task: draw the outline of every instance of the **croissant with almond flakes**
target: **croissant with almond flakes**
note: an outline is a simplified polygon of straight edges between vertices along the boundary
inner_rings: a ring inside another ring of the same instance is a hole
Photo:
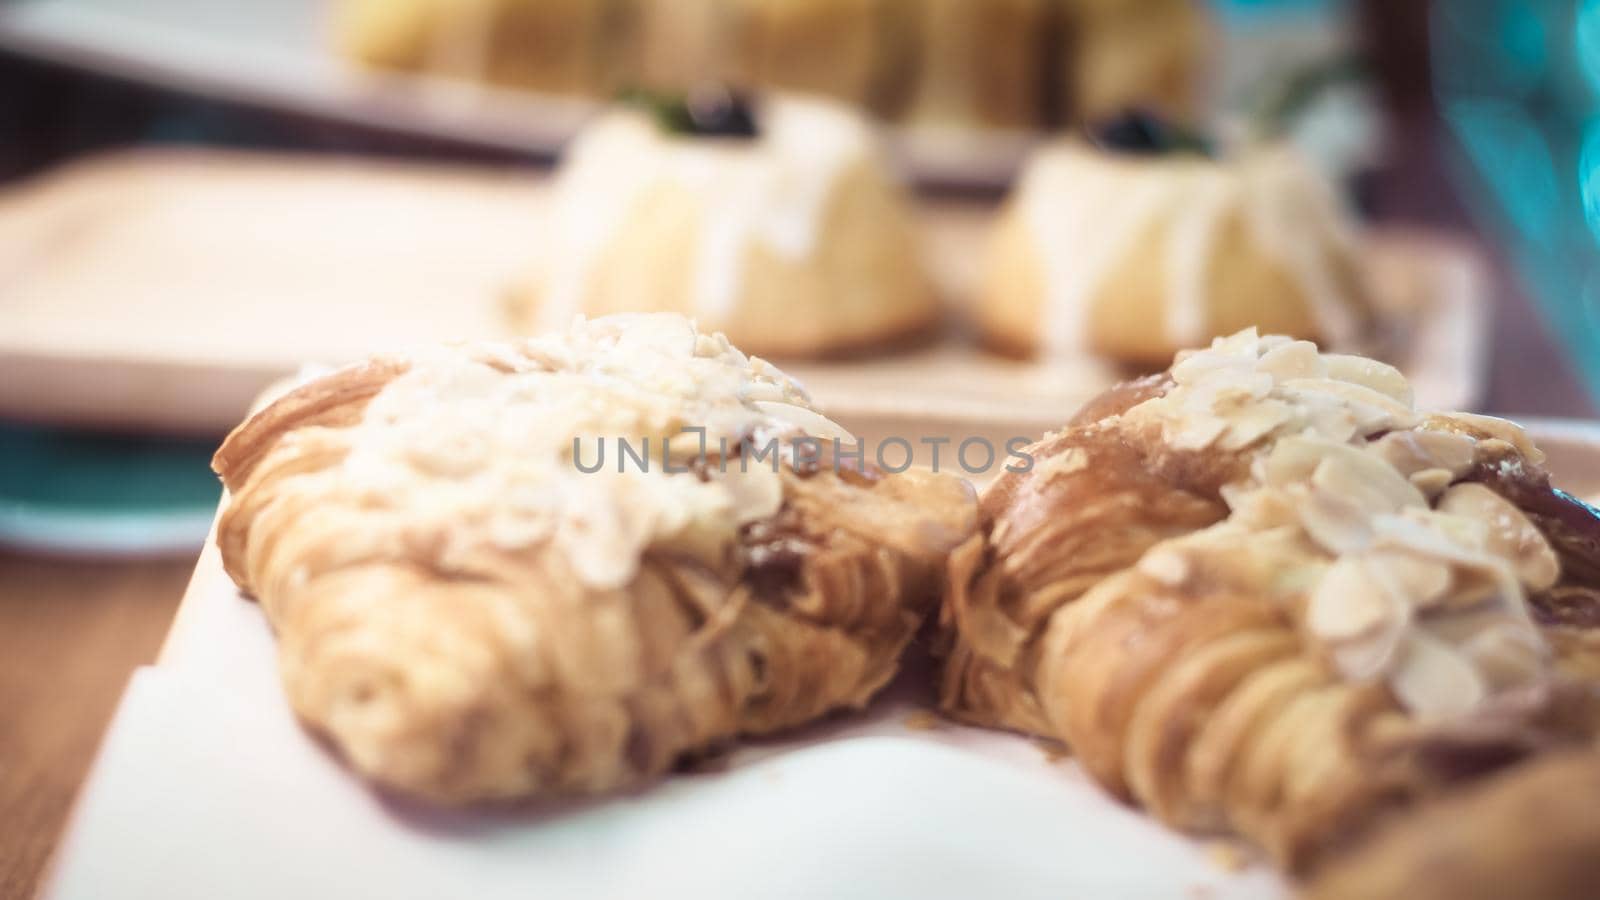
[[[981,497],[981,532],[951,554],[943,627],[942,707],[958,720],[1061,739],[1100,784],[1180,830],[1244,836],[1290,872],[1305,878],[1369,836],[1377,822],[1397,822],[1467,783],[1563,748],[1591,747],[1600,721],[1594,627],[1600,620],[1600,520],[1594,510],[1550,487],[1540,453],[1517,426],[1467,414],[1423,415],[1398,371],[1364,358],[1321,353],[1310,343],[1246,332],[1181,356],[1168,372],[1117,387],[1032,448],[1032,470],[1004,474]]]
[[[356,771],[386,788],[442,804],[611,791],[659,776],[683,755],[734,737],[793,727],[833,710],[861,706],[895,673],[901,651],[933,605],[946,552],[973,534],[977,514],[970,487],[953,477],[830,466],[784,451],[803,437],[826,439],[840,433],[782,373],[673,315],[611,317],[576,324],[568,333],[506,345],[470,345],[366,363],[311,382],[264,408],[231,434],[214,461],[231,495],[217,532],[226,569],[242,590],[258,599],[278,638],[282,680],[292,708],[309,728],[326,736]],[[621,440],[645,458],[623,457]]]

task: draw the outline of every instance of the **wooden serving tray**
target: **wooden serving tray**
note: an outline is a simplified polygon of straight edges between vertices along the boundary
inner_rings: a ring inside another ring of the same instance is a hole
[[[88,159],[0,195],[0,415],[72,423],[219,432],[237,423],[260,390],[308,362],[332,364],[435,340],[508,336],[500,302],[509,286],[538,260],[545,177],[525,170],[425,166],[360,159],[168,150],[132,152]],[[937,422],[942,428],[1043,430],[1123,374],[1094,359],[1028,364],[983,353],[953,325],[944,338],[914,351],[843,362],[786,364],[842,424],[863,429]],[[1391,352],[1428,408],[1472,408],[1481,396],[1484,373],[1485,278],[1476,259],[1458,244],[1426,234],[1382,231],[1373,236],[1370,258],[1390,303],[1418,310],[1407,339]],[[930,261],[954,306],[972,286],[993,206],[926,201],[923,218]]]

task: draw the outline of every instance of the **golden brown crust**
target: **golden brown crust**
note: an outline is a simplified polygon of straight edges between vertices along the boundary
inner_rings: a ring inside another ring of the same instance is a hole
[[[278,637],[281,672],[289,702],[308,727],[325,735],[357,771],[384,787],[442,804],[617,790],[640,784],[668,770],[683,754],[741,734],[791,728],[832,710],[862,706],[887,680],[937,594],[943,556],[976,525],[971,488],[945,476],[782,470],[778,514],[747,523],[727,547],[688,540],[646,547],[633,575],[618,586],[596,585],[555,540],[504,543],[470,523],[471,510],[443,518],[409,507],[411,494],[376,494],[354,488],[348,457],[364,446],[352,437],[369,403],[405,366],[381,362],[343,371],[299,388],[239,426],[216,458],[232,496],[218,529],[225,567],[243,591],[258,598]],[[698,479],[690,472],[659,477]]]
[[[398,360],[374,359],[358,365],[347,367],[311,383],[298,386],[250,418],[228,435],[213,457],[212,466],[230,491],[238,488],[250,477],[255,466],[282,435],[297,428],[318,426],[343,427],[356,423],[366,401],[376,394],[392,379],[406,370],[408,364]]]
[[[1183,446],[1208,421],[1187,418],[1221,381],[1180,394],[1172,373],[1123,384],[1092,402],[1061,431],[1032,446],[1033,469],[1001,476],[981,497],[982,531],[950,557],[943,626],[942,707],[964,721],[1061,739],[1100,784],[1180,829],[1244,834],[1293,874],[1309,873],[1361,842],[1376,822],[1455,792],[1461,784],[1561,748],[1588,745],[1600,731],[1593,679],[1600,671],[1600,642],[1591,639],[1599,605],[1600,516],[1552,488],[1527,438],[1507,424],[1468,416],[1414,417],[1407,413],[1352,440],[1376,455],[1386,435],[1406,428],[1467,435],[1472,458],[1454,468],[1456,485],[1484,485],[1539,532],[1529,539],[1562,557],[1561,577],[1552,588],[1529,591],[1527,603],[1554,658],[1552,668],[1529,686],[1506,691],[1455,717],[1418,714],[1409,695],[1380,679],[1348,677],[1308,622],[1307,596],[1329,570],[1326,534],[1301,530],[1299,514],[1243,492],[1282,467],[1272,443],[1229,445],[1213,435],[1203,450]],[[1341,356],[1324,363],[1402,396],[1394,375]],[[1186,379],[1232,364],[1226,350],[1189,363]],[[1479,495],[1436,484],[1427,490],[1458,503]],[[1250,416],[1246,401],[1229,401],[1224,416]],[[1299,373],[1284,398],[1310,383]]]
[[[1185,471],[1197,461],[1172,457],[1158,463],[1136,446],[1120,439],[1109,425],[1093,422],[1039,442],[1029,449],[1036,462],[1030,472],[1006,472],[985,492],[981,504],[985,540],[976,539],[952,555],[951,583],[941,620],[959,637],[944,668],[942,702],[947,712],[967,722],[1049,734],[1026,673],[1032,670],[1039,642],[1054,612],[1108,575],[1126,568],[1158,541],[1217,522],[1226,513],[1212,485],[1209,496],[1174,484],[1152,469],[1152,464]]]
[[[1348,898],[1406,898],[1410,900],[1490,900],[1512,896],[1529,900],[1574,900],[1592,896],[1600,878],[1600,817],[1594,816],[1593,797],[1600,793],[1600,758],[1589,749],[1558,754],[1512,770],[1444,798],[1413,815],[1396,819],[1379,830],[1367,843],[1329,867],[1310,883],[1306,896],[1312,900],[1344,900]]]

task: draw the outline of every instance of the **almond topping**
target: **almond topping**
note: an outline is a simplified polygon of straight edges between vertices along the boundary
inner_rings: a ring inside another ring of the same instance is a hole
[[[1424,508],[1428,505],[1422,493],[1394,469],[1375,457],[1345,446],[1341,446],[1321,461],[1312,475],[1311,482],[1318,492],[1332,494],[1349,500],[1371,514],[1389,513],[1408,507]]]
[[[1360,385],[1386,395],[1409,409],[1414,405],[1413,391],[1404,375],[1395,367],[1367,357],[1342,354],[1324,354],[1322,358],[1329,378]]]
[[[1475,441],[1467,435],[1440,431],[1408,430],[1392,432],[1369,445],[1370,450],[1407,476],[1432,468],[1442,468],[1455,475],[1463,474],[1473,463],[1475,456]]]
[[[1366,635],[1371,635],[1404,616],[1402,610],[1360,557],[1350,556],[1335,562],[1327,571],[1313,592],[1306,614],[1306,626],[1319,638],[1334,642],[1348,641]]]
[[[1531,440],[1519,425],[1501,418],[1462,412],[1449,413],[1445,418],[1475,431],[1488,435],[1492,439],[1497,439],[1509,444],[1527,461],[1536,465],[1543,464],[1545,457],[1544,453],[1534,446]]]
[[[1453,579],[1450,567],[1440,561],[1398,551],[1378,549],[1366,555],[1366,565],[1376,581],[1392,593],[1419,609],[1427,609],[1451,587]]]
[[[1279,381],[1295,378],[1319,378],[1328,377],[1328,367],[1322,355],[1318,353],[1316,345],[1308,341],[1293,341],[1272,349],[1263,354],[1256,368],[1271,375]]]
[[[1465,654],[1441,639],[1419,629],[1410,634],[1396,660],[1390,683],[1397,696],[1410,711],[1423,718],[1438,718],[1463,715],[1487,697],[1488,686],[1483,676]]]
[[[1159,424],[1169,443],[1181,448],[1266,449],[1245,455],[1249,475],[1221,488],[1230,518],[1180,544],[1151,549],[1137,565],[1145,576],[1174,589],[1199,577],[1247,585],[1263,596],[1284,598],[1303,614],[1302,626],[1343,678],[1355,680],[1384,678],[1405,707],[1421,717],[1451,716],[1468,710],[1494,690],[1526,682],[1543,671],[1549,650],[1531,619],[1524,588],[1545,589],[1560,577],[1559,559],[1541,533],[1518,508],[1481,484],[1460,481],[1487,457],[1511,468],[1543,459],[1521,429],[1503,420],[1463,414],[1422,419],[1406,378],[1392,366],[1355,356],[1319,353],[1312,343],[1245,331],[1181,356],[1171,371],[1177,387],[1129,412]]]
[[[1301,525],[1314,541],[1332,554],[1337,555],[1362,552],[1371,544],[1373,537],[1370,514],[1359,505],[1348,498],[1322,491],[1294,491],[1304,497],[1297,497]]]
[[[1428,498],[1435,499],[1447,489],[1454,479],[1454,475],[1448,469],[1440,468],[1430,468],[1418,471],[1410,475],[1409,479],[1412,484]]]
[[[1475,483],[1463,483],[1450,488],[1440,499],[1438,509],[1442,512],[1474,519],[1488,524],[1487,549],[1510,561],[1520,580],[1534,590],[1543,590],[1553,586],[1560,574],[1560,562],[1542,534],[1516,506],[1483,485]]]
[[[1354,415],[1358,428],[1365,434],[1401,428],[1411,428],[1420,423],[1420,418],[1411,407],[1383,393],[1360,384],[1330,379],[1290,379],[1281,386],[1292,396],[1301,394],[1326,395],[1339,401]]]

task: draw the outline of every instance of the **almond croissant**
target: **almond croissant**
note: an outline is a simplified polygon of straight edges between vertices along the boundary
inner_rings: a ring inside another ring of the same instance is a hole
[[[406,359],[378,359],[311,382],[256,413],[227,439],[213,463],[231,494],[218,535],[226,569],[242,590],[258,599],[279,640],[281,672],[288,699],[305,725],[326,736],[359,772],[389,789],[443,803],[614,790],[664,773],[681,755],[731,737],[794,726],[840,708],[862,705],[894,672],[902,649],[932,606],[946,552],[975,532],[976,510],[970,487],[952,478],[845,468],[789,452],[802,437],[829,438],[838,431],[783,374],[674,316],[618,316],[579,323],[567,334],[515,344],[451,347]]]
[[[1600,621],[1600,521],[1593,510],[1550,487],[1538,449],[1511,423],[1474,415],[1420,415],[1403,376],[1389,366],[1359,357],[1322,354],[1311,344],[1247,331],[1180,357],[1169,372],[1117,387],[1032,448],[1031,470],[1003,475],[981,498],[981,532],[952,554],[943,622],[942,707],[967,722],[1059,738],[1103,786],[1179,829],[1246,836],[1297,875],[1362,837],[1380,817],[1408,810],[1457,785],[1556,747],[1590,745],[1597,725],[1595,624]]]

